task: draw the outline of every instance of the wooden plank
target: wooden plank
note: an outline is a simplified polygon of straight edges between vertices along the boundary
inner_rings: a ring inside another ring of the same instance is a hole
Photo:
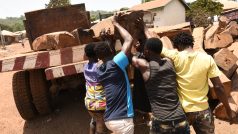
[[[183,32],[190,34],[193,34],[191,33],[191,29],[189,26],[188,28],[184,28],[177,30],[173,30],[167,31],[160,33],[161,32],[158,33],[154,31],[151,29],[149,31],[157,33],[157,35],[161,37],[166,36],[171,39],[173,39],[178,33]]]
[[[54,66],[58,66],[60,65],[73,63],[83,61],[87,59],[84,56],[84,51],[85,45],[81,45],[83,46],[76,46],[67,48],[63,48],[58,50],[45,51],[41,52],[37,52],[18,55],[14,57],[9,58],[0,60],[0,65],[1,69],[0,72],[14,71],[21,70],[25,70],[41,68],[48,68]],[[19,66],[14,64],[18,64],[22,65],[21,68]],[[14,68],[14,66],[18,66],[19,67]]]
[[[59,66],[45,69],[45,72],[47,80],[49,80],[59,78],[66,76],[72,75],[74,74],[83,73],[84,67],[84,65],[89,61],[84,61],[80,62],[69,64]]]
[[[150,28],[149,31],[153,31],[159,34],[159,33],[163,33],[174,30],[180,30],[181,29],[190,27],[190,22],[187,22],[183,23],[171,26],[163,26],[155,28]]]
[[[70,32],[75,29],[79,27],[85,28],[89,28],[90,26],[90,22],[88,16],[88,14],[85,9],[85,5],[83,4],[78,4],[74,5],[68,6],[63,7],[39,10],[25,13],[25,16],[27,21],[27,25],[31,25],[26,29],[28,34],[32,35],[29,37],[32,42],[38,37],[44,34],[60,31],[66,31]]]
[[[205,52],[203,48],[204,34],[204,28],[202,27],[197,27],[199,28],[195,28],[193,31],[192,35],[194,39],[194,44],[193,49],[196,51],[200,51]]]

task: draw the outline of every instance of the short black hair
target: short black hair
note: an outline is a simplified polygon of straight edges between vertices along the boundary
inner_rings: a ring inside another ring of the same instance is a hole
[[[149,50],[155,53],[160,54],[162,50],[163,45],[162,44],[161,40],[157,38],[151,38],[147,39],[145,43],[145,47]]]
[[[184,49],[190,46],[193,47],[194,43],[193,45],[194,40],[192,35],[184,32],[181,32],[177,34],[173,40],[174,49],[175,48],[182,48]]]
[[[102,58],[104,58],[112,55],[112,51],[110,47],[110,44],[108,42],[102,41],[104,42],[97,42],[97,44],[94,49],[95,52],[97,57]]]
[[[90,43],[86,45],[84,51],[85,51],[85,55],[89,58],[91,58],[96,57],[96,53],[95,53],[94,49],[96,45],[95,43]]]

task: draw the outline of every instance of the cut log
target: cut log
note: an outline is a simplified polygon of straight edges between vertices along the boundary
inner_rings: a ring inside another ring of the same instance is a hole
[[[234,72],[237,68],[236,61],[237,63],[238,58],[231,52],[226,48],[224,48],[222,49],[216,53],[214,55],[214,59],[216,63],[219,67],[223,69],[223,71],[226,75],[226,76],[230,78]]]
[[[237,37],[238,35],[238,24],[235,22],[230,23],[227,27],[226,30],[223,31],[223,34],[225,32],[230,33],[233,37]]]
[[[219,28],[219,26],[220,25],[216,24],[214,25],[206,32],[205,36],[205,40],[207,40],[213,37],[217,32]]]
[[[94,41],[93,40],[94,33],[92,29],[88,29],[78,28],[76,29],[71,32],[77,40],[79,45],[87,44]]]
[[[193,49],[196,51],[200,51],[204,52],[203,46],[204,32],[204,28],[203,27],[199,27],[194,29],[192,34],[194,39],[194,44]]]
[[[226,26],[228,27],[232,25],[236,25],[238,23],[235,21],[230,21],[230,23]]]
[[[150,28],[149,31],[152,31],[156,33],[161,37],[166,36],[171,39],[176,35],[181,32],[185,32],[191,34],[191,27],[190,23],[186,22],[187,23],[183,23],[172,26],[163,26],[155,28]]]
[[[230,18],[229,20],[226,16],[223,16],[219,17],[219,26],[220,28],[224,28],[229,24],[230,20]]]
[[[238,104],[237,106],[238,102],[238,92],[232,92],[230,98],[229,96],[228,102],[231,108],[232,112],[232,117],[236,117],[236,115],[238,112]],[[229,118],[225,109],[224,105],[221,103],[215,108],[214,112],[216,117],[217,118],[225,120],[228,120]]]
[[[119,17],[118,19],[118,23],[130,33],[134,40],[136,40],[140,42],[140,44],[144,44],[144,42],[146,39],[146,37],[144,33],[144,24],[141,20],[141,22],[136,21],[140,18],[143,18],[144,14],[144,11],[134,11],[132,12],[126,12]],[[117,38],[122,39],[122,38],[119,32],[117,31],[119,30],[115,30],[115,38]],[[134,43],[133,45],[135,45]]]
[[[71,47],[73,46],[80,45],[77,42],[76,38],[70,33],[65,31],[60,31],[62,32],[57,32],[46,34],[43,35],[39,37],[34,40],[32,46],[33,46],[33,50],[53,50],[67,47]]]
[[[231,88],[231,81],[222,73],[223,74],[219,76],[219,77],[221,81],[224,86],[225,94],[228,96],[230,96]],[[211,81],[210,80],[208,81],[209,87],[209,98],[213,99],[217,99],[217,96],[215,92],[216,88],[215,90],[214,87]]]
[[[166,36],[162,37],[161,39],[163,46],[164,47],[168,49],[174,49],[173,46],[173,45],[170,39]]]
[[[229,49],[232,53],[234,50],[238,50],[238,42],[234,42],[233,44],[232,42],[232,45],[228,47],[228,51]]]
[[[232,89],[234,91],[238,91],[238,68],[234,73],[231,79]],[[238,64],[238,63],[237,62],[237,64]]]
[[[229,46],[232,42],[233,44],[233,39],[231,35],[232,34],[230,34],[226,32],[219,34],[215,34],[214,38],[211,38],[207,40],[205,40],[205,49],[210,49],[223,48]]]
[[[111,34],[114,34],[114,25],[112,23],[112,17],[105,19],[99,22],[90,28],[91,29],[93,30],[96,38],[100,37],[100,34],[102,30],[109,30],[110,28]]]

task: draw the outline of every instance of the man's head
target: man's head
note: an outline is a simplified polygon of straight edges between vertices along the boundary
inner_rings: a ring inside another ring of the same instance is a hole
[[[104,59],[112,56],[113,54],[113,52],[111,48],[109,43],[105,42],[98,42],[95,48],[94,49],[95,52],[97,57],[102,60],[104,60]]]
[[[87,56],[89,60],[96,59],[97,59],[96,53],[95,53],[94,49],[96,45],[97,44],[91,43],[87,45],[86,44],[84,51],[85,51],[85,55]]]
[[[173,45],[175,49],[176,47],[179,51],[183,51],[185,49],[191,47],[192,49],[194,44],[193,43],[194,41],[193,36],[187,33],[183,32],[180,32],[182,33],[177,34],[174,39],[173,41]]]
[[[162,44],[161,40],[157,38],[150,38],[146,40],[144,48],[144,54],[147,59],[151,57],[151,56],[160,55],[162,50],[163,45]]]

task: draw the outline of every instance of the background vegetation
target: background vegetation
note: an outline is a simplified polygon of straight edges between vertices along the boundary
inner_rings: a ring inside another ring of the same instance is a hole
[[[213,1],[214,0],[197,0],[189,5],[191,9],[186,12],[186,15],[189,21],[193,22],[193,23],[195,27],[201,26],[205,27],[208,26],[211,22],[212,21],[207,18],[211,18],[215,15],[219,15],[221,14],[223,5],[221,3]],[[23,15],[19,17],[8,17],[5,19],[1,19],[0,17],[0,25],[2,29],[2,30],[15,31],[20,31],[25,29],[23,23],[24,17]],[[70,0],[49,0],[51,1],[47,4],[45,4],[46,7],[44,8],[51,8],[64,6],[71,5],[71,4]],[[90,11],[90,20],[93,21],[98,20],[99,18],[99,13],[102,14],[111,14],[115,11],[108,11],[98,10],[96,11]],[[142,0],[142,3],[151,1],[153,0]],[[125,10],[129,9],[126,7],[124,7],[119,10]]]

